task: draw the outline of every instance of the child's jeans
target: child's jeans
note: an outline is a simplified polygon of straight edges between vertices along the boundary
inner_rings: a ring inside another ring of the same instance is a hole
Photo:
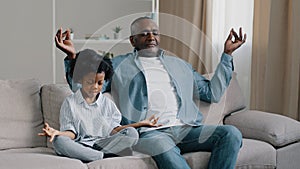
[[[137,143],[139,135],[136,129],[131,127],[128,127],[115,134],[110,137],[96,141],[96,142],[93,147],[90,147],[76,142],[68,137],[64,136],[59,136],[54,139],[53,144],[54,147],[57,154],[59,155],[78,159],[85,162],[95,161],[96,160],[103,159],[104,155],[104,153],[107,154],[117,154],[123,150],[124,150],[133,146]]]

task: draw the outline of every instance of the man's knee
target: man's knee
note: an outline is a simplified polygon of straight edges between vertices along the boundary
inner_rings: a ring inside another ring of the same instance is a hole
[[[229,142],[234,146],[235,145],[241,147],[242,143],[242,135],[240,131],[235,127],[231,125],[224,125],[223,128],[224,132],[226,133],[225,138],[225,139]]]

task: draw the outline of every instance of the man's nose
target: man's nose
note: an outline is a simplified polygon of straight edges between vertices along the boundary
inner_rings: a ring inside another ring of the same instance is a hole
[[[148,32],[147,34],[147,38],[152,39],[154,39],[155,36],[154,35],[152,32]]]

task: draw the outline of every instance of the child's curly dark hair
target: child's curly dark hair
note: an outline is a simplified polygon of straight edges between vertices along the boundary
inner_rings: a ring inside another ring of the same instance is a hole
[[[98,53],[93,50],[89,49],[84,49],[86,50],[83,50],[78,53],[77,54],[75,62],[72,63],[70,67],[71,69],[71,78],[72,76],[74,83],[79,83],[85,75],[86,75],[92,72],[97,73],[105,72],[105,81],[110,80],[113,74],[112,62],[109,58],[99,55]]]

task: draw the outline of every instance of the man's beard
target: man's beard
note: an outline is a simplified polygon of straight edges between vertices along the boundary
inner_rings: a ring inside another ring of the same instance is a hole
[[[150,48],[142,49],[138,51],[138,55],[142,57],[157,57],[158,55],[158,51],[160,50],[156,47],[154,48]]]

